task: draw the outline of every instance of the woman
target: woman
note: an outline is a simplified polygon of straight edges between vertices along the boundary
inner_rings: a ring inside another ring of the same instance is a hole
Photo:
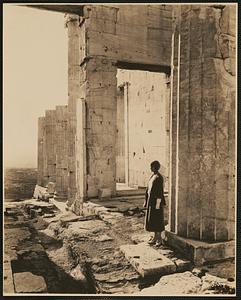
[[[164,206],[166,205],[165,200],[163,188],[163,181],[164,181],[162,176],[159,172],[160,167],[160,163],[157,161],[153,161],[150,166],[153,173],[149,180],[148,185],[146,192],[145,202],[143,206],[145,208],[147,208],[145,219],[145,230],[147,231],[154,232],[154,235],[149,242],[149,244],[156,244],[156,246],[161,246],[159,245],[164,244],[165,238],[161,239],[161,233],[165,231],[164,218]]]

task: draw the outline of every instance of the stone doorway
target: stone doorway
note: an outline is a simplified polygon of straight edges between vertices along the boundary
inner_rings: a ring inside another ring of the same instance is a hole
[[[117,190],[127,190],[132,189],[145,188],[150,174],[149,166],[151,161],[155,160],[159,160],[161,164],[161,172],[166,179],[166,191],[168,186],[169,147],[169,107],[170,97],[168,76],[163,72],[155,72],[144,70],[139,70],[117,69],[117,100],[116,157],[116,176]]]

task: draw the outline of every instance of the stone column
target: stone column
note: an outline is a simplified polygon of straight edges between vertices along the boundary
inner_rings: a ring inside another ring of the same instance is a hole
[[[129,149],[129,107],[128,94],[129,82],[125,82],[124,85],[124,129],[125,147],[125,183],[128,187],[129,185],[129,154],[130,156]]]
[[[44,186],[44,151],[44,144],[45,126],[45,117],[39,117],[38,120],[38,158],[37,156],[38,162],[38,167],[37,165],[38,173],[37,184],[41,186]]]
[[[76,138],[77,140],[77,102],[80,96],[80,88],[81,84],[85,81],[83,69],[81,65],[85,57],[85,29],[83,21],[81,17],[77,15],[68,14],[66,17],[66,26],[68,29],[68,130],[67,148],[68,147],[67,153],[68,159],[68,201],[67,203],[70,207],[77,199],[77,169],[76,171],[77,164],[76,159],[77,155],[76,151],[77,145]]]
[[[115,145],[116,133],[116,92],[117,88],[116,75],[117,70],[112,61],[98,57],[87,57],[88,48],[95,44],[93,40],[86,36],[87,31],[85,27],[90,25],[85,19],[76,15],[68,15],[66,21],[68,29],[69,45],[69,80],[68,84],[69,88],[69,97],[68,102],[69,116],[68,139],[68,157],[69,183],[68,204],[74,206],[75,212],[79,213],[81,209],[81,202],[87,197],[96,197],[104,189],[109,190],[110,195],[115,195],[116,157]]]
[[[196,5],[184,5],[175,11],[175,25],[173,37],[172,84],[172,92],[171,151],[171,197],[170,230],[183,237],[207,241],[226,241],[234,238],[235,218],[235,124],[236,106],[235,93],[236,89],[235,60],[236,14],[234,5],[218,6]]]
[[[56,109],[56,187],[57,197],[62,199],[66,199],[67,198],[68,190],[68,157],[67,153],[68,147],[67,146],[68,133],[67,129],[68,123],[68,110],[67,106],[57,106]]]
[[[45,126],[46,134],[45,138],[46,156],[46,171],[45,178],[46,184],[49,182],[56,182],[56,111],[54,110],[47,110],[45,114],[45,122],[46,120]]]

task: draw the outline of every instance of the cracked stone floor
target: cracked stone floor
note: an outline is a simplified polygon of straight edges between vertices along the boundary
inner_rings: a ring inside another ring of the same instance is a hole
[[[48,202],[39,201],[32,199],[21,202],[6,202],[4,214],[5,219],[4,270],[4,294],[30,294],[47,293],[70,294],[120,294],[143,295],[228,294],[235,294],[235,286],[234,261],[230,260],[221,263],[211,264],[201,268],[197,268],[171,248],[149,246],[147,240],[151,236],[143,231],[144,213],[141,207],[141,197],[133,197],[131,201],[123,197],[114,201],[93,201],[84,203],[84,216],[77,216],[71,212],[65,210],[65,204],[52,199]]]

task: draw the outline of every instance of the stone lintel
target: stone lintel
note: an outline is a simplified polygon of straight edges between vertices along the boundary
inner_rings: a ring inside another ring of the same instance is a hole
[[[168,245],[174,248],[182,253],[186,258],[190,260],[196,265],[202,265],[206,263],[211,262],[222,260],[235,257],[235,241],[233,240],[223,242],[211,243],[181,237],[172,232],[166,231],[168,241]]]

